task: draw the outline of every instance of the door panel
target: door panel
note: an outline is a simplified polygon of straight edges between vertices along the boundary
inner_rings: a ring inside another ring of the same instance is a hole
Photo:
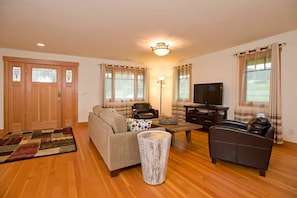
[[[56,66],[51,66],[50,69],[52,70],[56,70],[56,82],[48,82],[48,79],[44,82],[38,81],[35,76],[35,82],[32,82],[32,69],[48,69],[44,66],[36,65],[31,64],[27,66],[28,75],[27,83],[26,88],[27,86],[27,105],[26,103],[27,109],[27,124],[30,129],[37,129],[52,128],[61,127],[61,101],[58,93],[61,89],[61,84],[59,79],[60,77],[60,67]],[[40,77],[42,80],[43,76]]]
[[[68,102],[64,102],[63,107],[64,109],[65,107],[65,109],[64,113],[65,112],[63,116],[64,116],[64,122],[65,126],[71,126],[73,122],[73,100],[71,100],[72,98],[72,89],[68,87],[66,87],[66,89],[64,91],[63,96],[63,100],[67,101]]]
[[[77,108],[74,107],[77,106],[77,80],[74,79],[77,79],[77,67],[63,67],[62,70],[62,87],[63,92],[62,97],[63,117],[62,121],[64,126],[75,126],[77,122]]]

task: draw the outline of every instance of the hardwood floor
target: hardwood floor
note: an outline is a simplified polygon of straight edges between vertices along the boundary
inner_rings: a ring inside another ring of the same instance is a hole
[[[218,160],[216,164],[212,164],[209,157],[207,133],[196,131],[192,131],[192,144],[186,143],[185,133],[177,133],[175,146],[171,147],[165,183],[155,186],[145,184],[143,180],[140,165],[135,166],[124,170],[116,177],[111,178],[107,169],[101,157],[88,137],[88,129],[85,125],[74,129],[78,150],[77,152],[9,163],[0,164],[0,197],[10,198],[19,197],[72,197],[86,198],[93,197],[208,197],[297,197],[297,144],[290,143],[286,143],[282,145],[274,145],[269,168],[266,173],[266,177],[259,176],[258,170]]]

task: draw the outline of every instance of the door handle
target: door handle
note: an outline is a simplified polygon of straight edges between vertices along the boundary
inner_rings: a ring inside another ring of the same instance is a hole
[[[61,97],[61,92],[58,92],[57,96],[58,94],[58,97]]]

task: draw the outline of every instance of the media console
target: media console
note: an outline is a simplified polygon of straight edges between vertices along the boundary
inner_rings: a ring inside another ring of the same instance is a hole
[[[202,125],[204,129],[208,130],[212,125],[218,124],[223,120],[227,119],[227,111],[230,107],[223,107],[203,105],[185,105],[186,113],[186,121],[189,122],[198,124]]]

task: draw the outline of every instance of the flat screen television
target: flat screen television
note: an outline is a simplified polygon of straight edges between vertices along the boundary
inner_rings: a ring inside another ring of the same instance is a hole
[[[193,102],[196,103],[208,105],[222,105],[223,91],[223,83],[206,83],[204,84],[194,84],[194,97]]]

